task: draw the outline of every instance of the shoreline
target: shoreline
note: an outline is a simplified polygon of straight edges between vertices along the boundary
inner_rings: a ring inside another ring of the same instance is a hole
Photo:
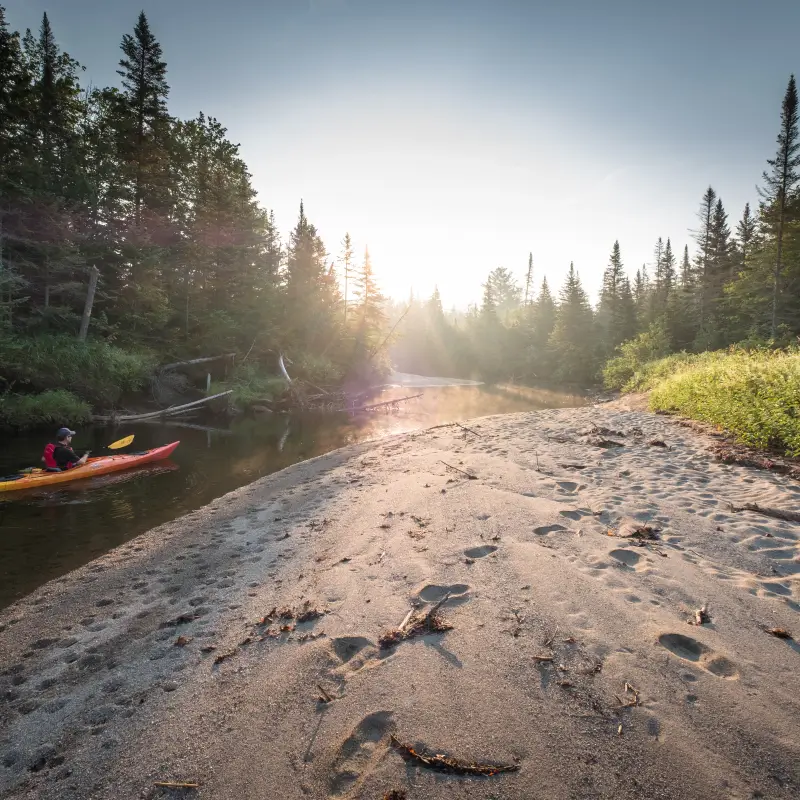
[[[291,466],[133,540],[0,611],[0,688],[6,701],[0,716],[0,793],[5,797],[171,797],[156,781],[198,781],[197,797],[376,797],[401,788],[412,798],[568,798],[578,792],[617,797],[791,797],[800,787],[796,738],[799,645],[764,633],[765,625],[800,634],[799,525],[726,509],[729,500],[798,507],[800,489],[785,477],[713,461],[706,453],[707,438],[657,415],[604,405],[486,417],[466,423],[477,435],[453,428],[438,428],[364,442]],[[389,735],[462,759],[517,764],[519,771],[486,779],[449,776],[407,764],[390,745]],[[380,649],[377,639],[404,619],[415,601],[426,609],[450,594],[440,611],[452,629]],[[658,540],[641,545],[606,534],[630,516],[659,528]],[[323,612],[318,619],[262,622],[273,608]],[[686,623],[707,602],[712,622],[696,627]],[[318,682],[334,700],[320,704]],[[625,446],[598,446],[602,436]]]

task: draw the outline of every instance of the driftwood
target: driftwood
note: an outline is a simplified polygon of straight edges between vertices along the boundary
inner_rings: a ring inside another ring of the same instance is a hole
[[[750,511],[781,520],[791,522],[800,523],[800,513],[792,511],[787,511],[782,509],[760,506],[755,503],[747,503],[742,506],[735,506],[731,503],[731,508],[732,512]]]
[[[133,415],[92,416],[92,420],[98,422],[128,422],[141,421],[167,417],[182,414],[189,410],[217,399],[232,394],[232,389],[218,394],[178,406],[170,407],[162,410]]]
[[[214,356],[206,357],[176,362],[159,367],[160,372],[166,372],[174,370],[180,367],[212,362],[218,360],[235,358],[236,353],[230,353]]]
[[[410,745],[403,742],[390,733],[391,744],[407,758],[415,761],[427,767],[441,771],[465,775],[481,775],[489,777],[502,773],[518,771],[520,767],[515,764],[485,764],[465,761],[440,754],[430,754],[417,751]]]
[[[477,476],[453,466],[446,462],[440,460],[440,463],[444,464],[445,466],[462,474],[466,476],[471,480],[476,480]]]
[[[424,395],[420,392],[419,394],[413,395],[373,404],[363,405],[358,407],[342,409],[352,413],[373,410],[377,408],[389,406],[398,403],[418,398]]]

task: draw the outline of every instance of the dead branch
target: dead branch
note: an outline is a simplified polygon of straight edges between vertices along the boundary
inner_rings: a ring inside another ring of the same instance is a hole
[[[416,751],[411,745],[404,743],[392,734],[390,734],[391,743],[408,759],[413,760],[427,767],[441,771],[465,775],[481,775],[489,777],[502,773],[518,771],[520,767],[515,764],[486,764],[470,762],[440,754],[430,754]]]
[[[732,512],[750,511],[781,520],[791,522],[800,523],[800,513],[791,511],[764,506],[760,506],[755,503],[747,503],[741,506],[736,506],[729,504]]]
[[[466,432],[468,432],[480,438],[481,438],[481,434],[478,433],[472,429],[458,422],[453,423],[462,429]]]
[[[444,464],[445,466],[458,472],[466,476],[471,480],[476,480],[477,476],[460,469],[451,465],[444,461],[440,460],[440,463]]]
[[[316,685],[321,694],[320,700],[325,703],[329,703],[333,701],[334,698],[318,683]]]
[[[363,411],[369,411],[378,408],[393,405],[393,404],[403,402],[421,397],[424,394],[420,393],[418,394],[372,404],[364,405],[357,407],[342,409],[351,413]]]
[[[104,416],[93,416],[91,420],[99,422],[129,422],[146,420],[175,415],[183,414],[189,409],[208,403],[214,400],[232,394],[232,389],[227,391],[182,405],[170,407],[162,410],[142,414],[117,416],[116,415]]]
[[[176,362],[162,366],[159,370],[162,373],[174,370],[181,367],[211,362],[224,359],[234,359],[236,354],[234,352],[221,355],[206,357]]]

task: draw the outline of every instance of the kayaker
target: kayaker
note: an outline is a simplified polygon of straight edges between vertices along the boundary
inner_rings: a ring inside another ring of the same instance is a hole
[[[50,452],[51,445],[46,446],[43,458],[46,466],[51,469],[56,468],[60,470],[64,470],[85,464],[88,458],[88,452],[81,457],[78,457],[71,447],[71,442],[75,432],[65,427],[61,427],[56,434],[56,443]]]

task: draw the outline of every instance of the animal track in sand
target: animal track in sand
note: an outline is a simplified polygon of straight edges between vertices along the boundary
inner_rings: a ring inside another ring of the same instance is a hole
[[[464,553],[467,558],[476,559],[482,558],[491,554],[498,550],[498,546],[488,545],[483,545],[466,549]]]
[[[338,797],[347,793],[364,773],[369,771],[379,742],[395,727],[393,715],[390,711],[377,711],[363,718],[339,748],[332,769],[332,776],[329,783],[331,794]]]
[[[661,635],[658,639],[659,643],[679,658],[697,663],[709,672],[721,678],[732,679],[738,678],[739,672],[735,664],[725,657],[717,654],[707,646],[692,638],[681,634],[670,633]]]

